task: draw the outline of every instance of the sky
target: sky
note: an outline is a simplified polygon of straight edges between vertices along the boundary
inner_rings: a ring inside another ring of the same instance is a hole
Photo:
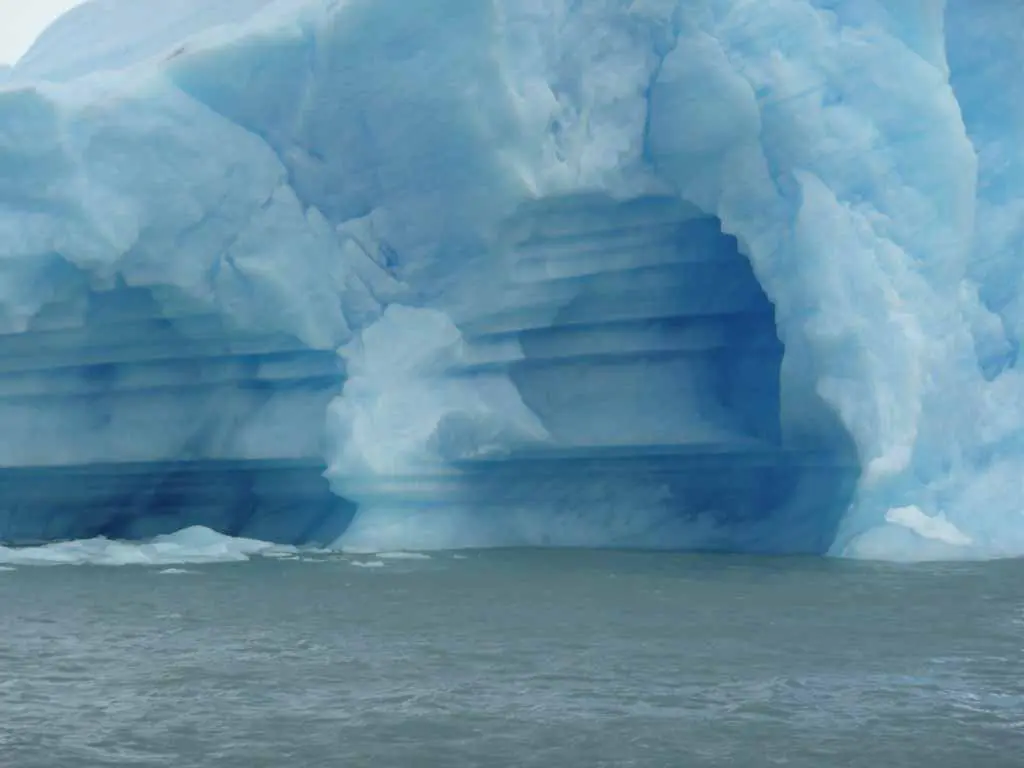
[[[0,0],[0,65],[13,63],[26,52],[32,43],[45,27],[66,10],[78,4],[82,0]]]

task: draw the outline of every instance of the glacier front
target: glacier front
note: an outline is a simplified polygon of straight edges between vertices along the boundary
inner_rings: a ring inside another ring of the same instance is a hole
[[[199,525],[249,539],[365,550],[541,545],[828,554],[879,559],[979,558],[1024,555],[1024,381],[1018,355],[1024,320],[1024,99],[1012,84],[1024,67],[1024,6],[953,0],[250,0],[89,0],[54,23],[0,83],[0,541],[14,544],[93,537],[144,539]]]

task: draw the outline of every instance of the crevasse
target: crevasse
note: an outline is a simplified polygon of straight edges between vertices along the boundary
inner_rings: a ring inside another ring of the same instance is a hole
[[[1009,3],[981,11],[967,0],[593,0],[234,0],[222,3],[90,0],[58,20],[0,83],[0,538],[14,542],[97,536],[141,539],[199,523],[236,536],[367,549],[518,545],[628,546],[908,559],[1012,556],[1024,553],[1024,387],[1018,365],[1024,225],[1024,100],[1011,84],[1024,66],[1024,11]]]

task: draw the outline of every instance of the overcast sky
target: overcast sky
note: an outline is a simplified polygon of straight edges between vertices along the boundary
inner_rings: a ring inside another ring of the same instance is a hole
[[[42,30],[53,20],[66,10],[78,4],[81,0],[0,0],[0,64],[13,64],[29,47]]]

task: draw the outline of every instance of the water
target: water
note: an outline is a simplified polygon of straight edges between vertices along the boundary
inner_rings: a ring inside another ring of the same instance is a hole
[[[899,567],[825,561],[620,553],[508,551],[402,560],[322,555],[231,564],[146,567],[18,567],[0,574],[0,753],[11,768],[70,766],[303,766],[402,766],[458,768],[469,766],[730,766],[974,768],[1021,765],[1024,755],[1024,563]]]

